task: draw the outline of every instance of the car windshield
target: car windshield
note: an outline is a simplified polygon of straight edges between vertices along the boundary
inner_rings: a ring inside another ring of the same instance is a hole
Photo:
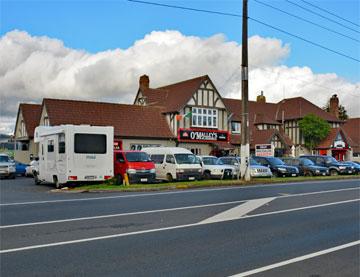
[[[326,163],[338,163],[338,161],[333,157],[326,157],[325,160]]]
[[[176,154],[174,155],[176,160],[177,164],[197,164],[198,162],[195,155],[191,154]]]
[[[259,166],[260,164],[258,162],[251,158],[250,161],[250,165],[255,166]]]
[[[215,157],[203,157],[202,160],[205,165],[215,165],[219,164],[218,161],[219,160]]]
[[[0,155],[0,162],[9,162],[9,157],[4,155]]]
[[[150,160],[150,159],[147,153],[143,152],[126,152],[125,155],[128,162],[149,162]]]
[[[306,166],[311,166],[315,164],[310,160],[305,158],[301,158],[301,160],[302,164]]]
[[[271,157],[272,158],[268,158],[269,163],[272,165],[285,165],[285,163],[281,160],[279,158]]]

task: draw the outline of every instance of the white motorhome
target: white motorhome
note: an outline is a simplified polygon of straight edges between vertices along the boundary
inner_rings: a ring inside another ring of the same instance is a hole
[[[151,148],[143,148],[143,151],[149,154],[151,159],[155,164],[156,174],[156,178],[158,179],[170,181],[177,180],[197,180],[201,179],[202,169],[200,162],[194,154],[190,151],[186,149],[177,147],[153,147]]]
[[[35,129],[34,141],[39,144],[39,172],[34,176],[36,185],[43,181],[54,183],[57,188],[61,188],[63,184],[70,182],[97,181],[103,181],[113,177],[113,144],[114,132],[113,127],[105,127],[85,125],[62,125],[58,126],[40,126]]]

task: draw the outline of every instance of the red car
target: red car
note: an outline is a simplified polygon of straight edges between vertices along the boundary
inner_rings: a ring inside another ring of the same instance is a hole
[[[147,153],[140,151],[120,151],[114,151],[114,174],[117,181],[117,184],[121,185],[123,182],[125,173],[127,173],[128,178],[130,183],[150,183],[155,182],[155,166]]]

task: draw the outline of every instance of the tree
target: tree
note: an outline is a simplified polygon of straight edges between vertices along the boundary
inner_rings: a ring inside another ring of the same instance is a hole
[[[303,119],[299,121],[299,126],[302,133],[304,137],[305,142],[305,146],[310,150],[311,150],[318,145],[321,141],[327,137],[330,131],[330,125],[328,122],[317,116],[312,114],[307,114]]]
[[[339,106],[338,110],[339,112],[339,119],[342,120],[347,120],[348,118],[347,112],[344,106],[340,105]],[[330,106],[329,101],[323,108],[324,111],[329,112],[330,112]]]

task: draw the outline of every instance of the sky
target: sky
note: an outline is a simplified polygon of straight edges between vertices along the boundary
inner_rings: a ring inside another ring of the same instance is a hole
[[[11,133],[14,127],[17,109],[19,102],[41,103],[43,97],[83,99],[132,103],[137,91],[139,75],[146,74],[150,75],[150,85],[154,87],[208,74],[221,94],[226,97],[240,98],[241,18],[150,5],[122,0],[101,1],[71,0],[56,1],[2,0],[0,4],[0,75],[1,117],[0,132]],[[320,106],[324,106],[332,94],[336,93],[351,116],[360,117],[360,0],[331,1],[297,0],[249,0],[249,17],[303,38],[311,42],[341,53],[347,57],[329,51],[249,19],[249,78],[250,99],[254,100],[262,89],[268,101],[275,102],[283,98],[302,96]],[[198,0],[178,1],[148,0],[154,2],[241,15],[241,1],[220,1]],[[264,3],[332,30],[328,31],[264,5]],[[346,21],[324,12],[311,4],[329,11],[349,21]]]

